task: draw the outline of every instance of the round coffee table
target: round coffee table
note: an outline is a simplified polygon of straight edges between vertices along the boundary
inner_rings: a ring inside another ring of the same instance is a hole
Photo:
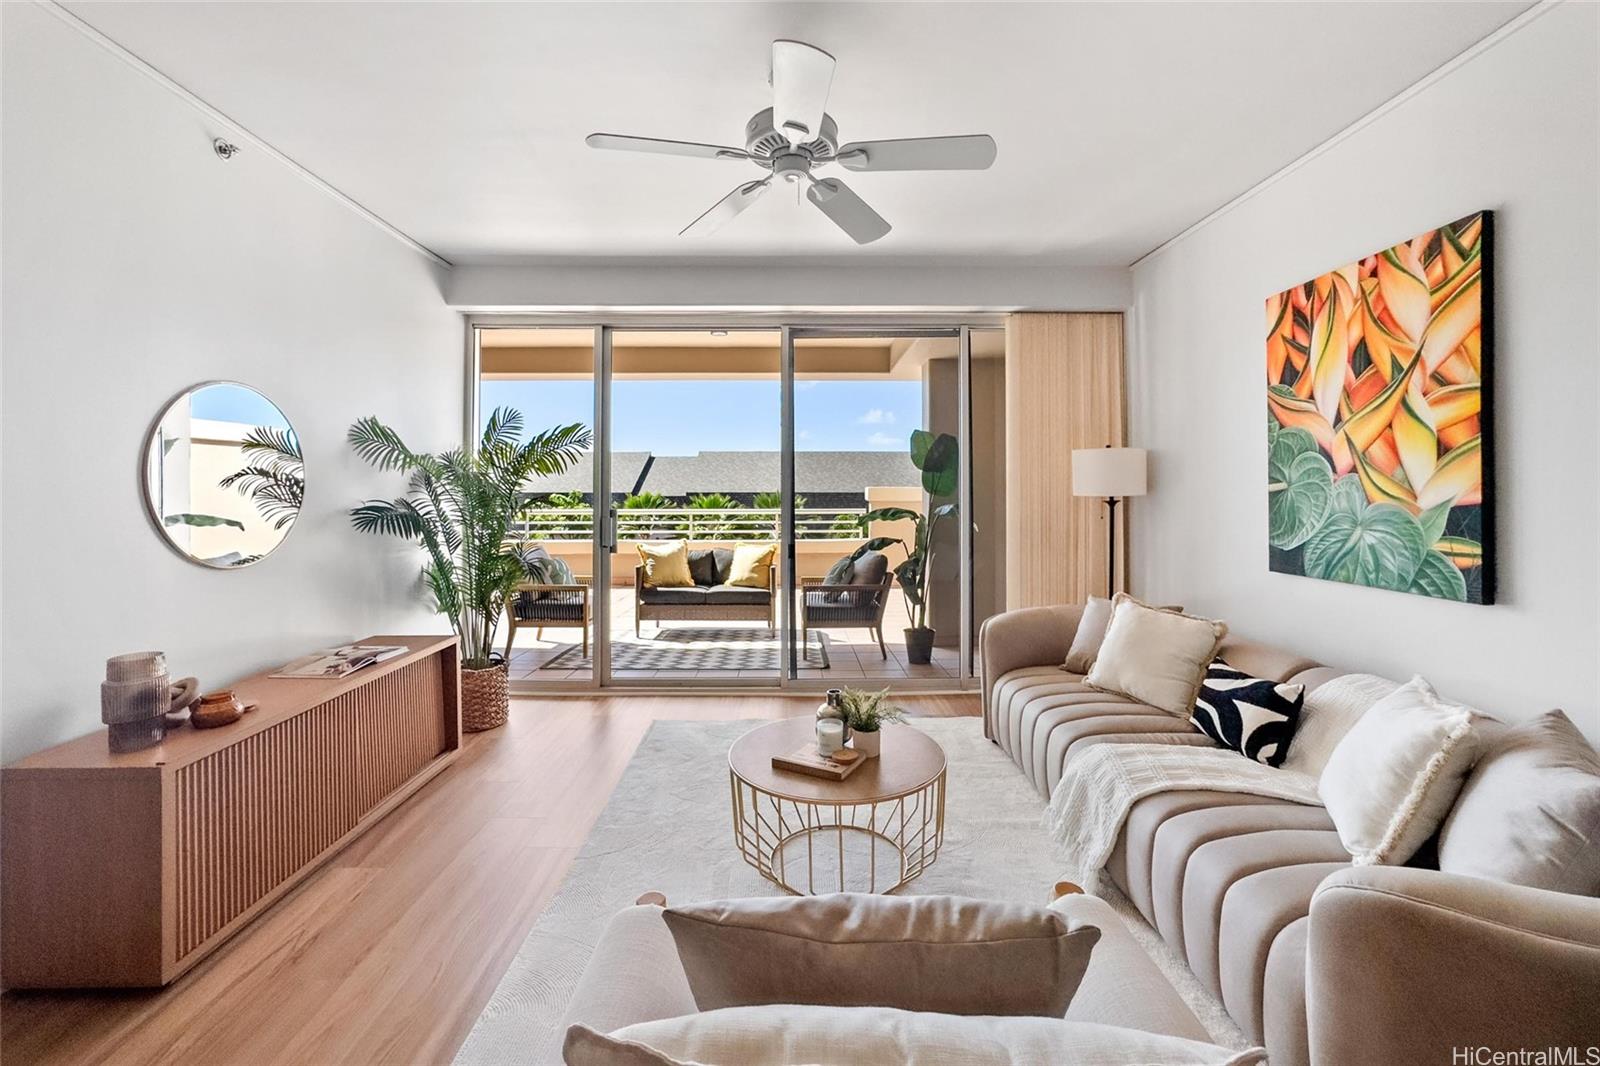
[[[936,859],[942,843],[946,786],[946,759],[942,748],[926,734],[906,724],[884,727],[880,757],[869,760],[841,782],[772,767],[772,756],[788,754],[815,738],[815,719],[808,716],[772,722],[749,731],[730,747],[729,761],[735,843],[745,861],[773,883],[796,896],[839,891],[893,892],[921,874]]]

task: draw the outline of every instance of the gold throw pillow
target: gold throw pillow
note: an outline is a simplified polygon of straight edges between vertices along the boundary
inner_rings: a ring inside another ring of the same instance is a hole
[[[643,583],[646,588],[693,587],[694,583],[688,564],[688,543],[684,539],[665,542],[641,542],[637,546],[644,572]]]
[[[765,588],[769,587],[770,573],[777,549],[776,544],[737,545],[733,553],[727,585],[740,587]]]

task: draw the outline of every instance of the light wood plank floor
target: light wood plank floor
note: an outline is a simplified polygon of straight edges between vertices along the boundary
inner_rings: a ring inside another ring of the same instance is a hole
[[[776,718],[806,713],[816,704],[815,696],[627,696],[517,700],[504,729],[470,736],[458,761],[207,961],[165,990],[150,992],[7,993],[0,1001],[0,1056],[8,1066],[37,1063],[112,1064],[181,1063],[208,1066],[239,1064],[448,1063],[534,921],[559,884],[651,721],[661,719]],[[946,716],[979,714],[976,695],[929,696],[902,700],[915,715]]]

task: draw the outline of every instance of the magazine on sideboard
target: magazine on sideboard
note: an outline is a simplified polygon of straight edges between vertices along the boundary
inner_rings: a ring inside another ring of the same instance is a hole
[[[292,661],[268,676],[275,678],[305,679],[310,678],[337,679],[345,677],[361,669],[405,654],[409,649],[404,646],[351,644],[322,650]]]

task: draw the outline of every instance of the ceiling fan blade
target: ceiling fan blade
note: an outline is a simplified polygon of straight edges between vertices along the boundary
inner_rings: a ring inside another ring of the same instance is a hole
[[[641,152],[717,159],[749,159],[748,153],[743,149],[684,141],[604,133],[592,133],[585,140],[590,148]]]
[[[858,171],[982,170],[992,165],[996,157],[996,143],[990,135],[965,135],[853,142],[840,147],[836,157],[838,162],[848,169]]]
[[[773,41],[771,76],[774,97],[773,124],[794,143],[802,143],[818,137],[835,67],[833,55],[805,43],[791,40]]]
[[[866,244],[885,236],[893,228],[856,194],[837,179],[818,179],[807,188],[807,198],[851,237],[857,244]]]
[[[741,213],[758,199],[769,188],[771,178],[746,183],[736,188],[679,232],[679,236],[702,236],[710,234]]]

